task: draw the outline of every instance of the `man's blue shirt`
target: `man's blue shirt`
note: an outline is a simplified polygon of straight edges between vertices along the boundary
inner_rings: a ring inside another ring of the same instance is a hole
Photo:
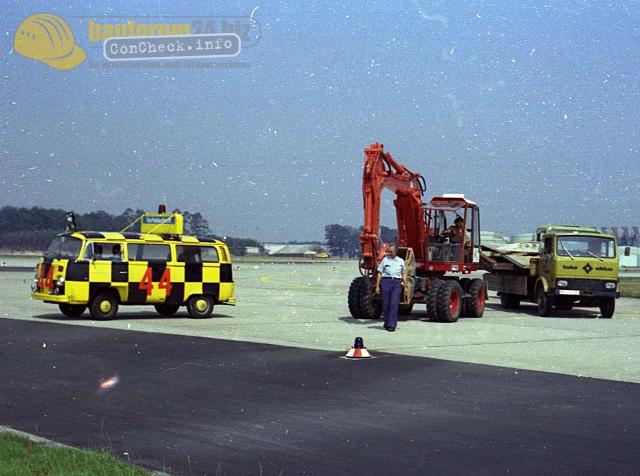
[[[403,273],[406,268],[404,260],[398,256],[394,258],[388,257],[390,256],[385,256],[378,267],[378,271],[381,273],[383,278],[387,277],[396,278],[402,278]]]

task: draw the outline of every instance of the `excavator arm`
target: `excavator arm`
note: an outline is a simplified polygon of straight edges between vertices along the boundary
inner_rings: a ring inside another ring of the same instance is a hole
[[[417,262],[424,262],[425,244],[426,231],[422,198],[426,187],[423,177],[417,173],[413,173],[394,160],[389,152],[385,152],[382,144],[374,143],[365,149],[365,160],[363,176],[364,226],[360,238],[362,250],[361,268],[370,272],[374,271],[385,247],[380,241],[379,233],[380,227],[380,210],[382,191],[385,187],[397,195],[394,202],[396,212],[398,233],[397,245],[412,248]]]

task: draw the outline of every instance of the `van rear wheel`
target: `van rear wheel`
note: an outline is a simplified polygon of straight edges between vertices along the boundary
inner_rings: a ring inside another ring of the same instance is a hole
[[[64,304],[62,303],[58,305],[60,310],[65,316],[72,317],[78,317],[82,315],[85,311],[87,306],[86,305],[82,305]]]
[[[210,317],[213,311],[214,305],[213,299],[211,296],[203,295],[196,295],[191,297],[188,301],[187,305],[187,309],[190,316],[194,318],[202,319]]]
[[[180,306],[179,304],[170,304],[164,303],[166,304],[158,304],[154,305],[155,310],[161,315],[164,316],[171,316],[173,315],[179,310]]]

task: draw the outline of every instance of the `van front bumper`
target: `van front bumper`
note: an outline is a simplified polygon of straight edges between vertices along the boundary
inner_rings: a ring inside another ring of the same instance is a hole
[[[33,299],[43,301],[49,303],[70,303],[70,297],[66,295],[44,293],[42,292],[32,292],[31,297]]]

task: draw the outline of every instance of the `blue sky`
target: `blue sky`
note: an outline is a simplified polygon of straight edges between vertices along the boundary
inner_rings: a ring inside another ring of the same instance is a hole
[[[640,111],[640,3],[565,1],[529,2],[426,2],[417,0],[393,2],[99,2],[10,2],[1,20],[0,158],[0,205],[40,206],[119,212],[127,207],[155,209],[157,203],[203,213],[218,234],[252,236],[266,241],[321,239],[326,223],[362,224],[361,175],[363,148],[371,142],[382,142],[398,161],[426,176],[428,196],[449,192],[463,193],[480,203],[483,229],[517,233],[548,223],[599,225],[638,224]],[[236,58],[248,64],[246,68],[190,68],[178,67],[110,69],[90,66],[101,57],[88,41],[85,17],[171,15],[185,16],[249,15],[253,11],[262,33],[260,41]],[[66,19],[89,59],[74,70],[62,72],[17,54],[12,48],[13,34],[24,17],[45,10]],[[390,194],[385,194],[384,224],[395,223]]]

